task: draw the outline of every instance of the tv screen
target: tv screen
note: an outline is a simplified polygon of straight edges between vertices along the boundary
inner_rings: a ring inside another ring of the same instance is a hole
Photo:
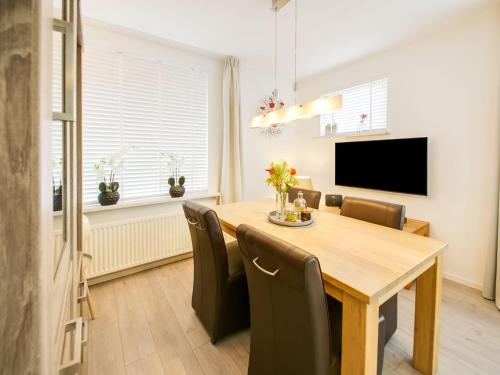
[[[398,139],[335,143],[335,184],[341,186],[365,188],[418,195],[427,195],[427,138],[411,138],[407,139]]]

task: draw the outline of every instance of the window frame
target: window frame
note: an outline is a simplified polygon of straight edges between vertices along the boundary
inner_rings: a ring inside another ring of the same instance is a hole
[[[324,129],[322,126],[321,116],[319,116],[319,120],[318,129],[320,138],[327,137],[339,138],[346,137],[360,137],[374,135],[383,135],[390,134],[389,115],[389,89],[390,81],[387,74],[379,75],[368,79],[357,81],[333,90],[329,90],[327,93],[320,96],[327,96],[335,94],[342,94],[343,91],[359,86],[386,79],[386,106],[385,110],[386,114],[385,128],[371,129],[360,131],[353,131],[330,134],[326,134]]]
[[[210,175],[209,171],[210,165],[210,90],[210,71],[208,67],[200,66],[197,64],[182,63],[184,64],[177,63],[170,60],[154,59],[149,57],[139,56],[135,54],[125,53],[121,51],[90,47],[91,50],[100,53],[100,52],[108,54],[119,55],[121,59],[128,58],[138,60],[143,60],[149,63],[164,64],[164,69],[175,67],[181,69],[189,70],[194,72],[190,79],[195,79],[197,75],[204,74],[203,83],[203,89],[196,91],[197,83],[187,88],[193,91],[195,97],[199,96],[201,92],[205,97],[203,105],[207,107],[204,111],[192,112],[190,116],[200,116],[200,114],[205,117],[206,132],[204,132],[203,137],[206,143],[206,166],[205,170],[206,176],[195,181],[204,181],[202,190],[198,189],[194,190],[190,189],[186,191],[186,195],[193,194],[208,194],[210,190]],[[162,200],[170,197],[168,193],[168,186],[163,184],[167,169],[163,165],[166,161],[162,161],[162,167],[158,169],[159,178],[158,181],[154,180],[154,183],[158,182],[159,190],[153,194],[146,194],[142,196],[135,194],[131,196],[127,196],[127,189],[129,192],[131,188],[127,188],[126,173],[125,169],[119,172],[120,180],[116,180],[121,184],[119,191],[122,196],[119,202],[125,204],[128,202],[133,202],[135,206],[137,202],[143,202],[146,206],[153,200]],[[82,191],[87,192],[87,200],[83,200],[84,211],[98,205],[97,198],[99,193],[97,183],[95,189],[95,199],[88,199],[89,193],[89,185],[86,186],[85,181],[84,182]],[[200,173],[198,168],[189,165],[189,161],[184,173],[191,183],[200,184],[192,180],[192,172],[195,176]],[[120,106],[117,111],[119,118],[119,128],[123,130],[124,124],[123,114],[124,108]],[[89,166],[98,161],[93,155],[88,158],[93,160],[83,164],[84,172],[89,172]],[[117,88],[121,91],[125,90],[125,85],[122,76]],[[162,77],[158,76],[158,93],[166,89],[160,83]],[[163,144],[158,147],[158,151],[170,151],[162,149],[167,146]],[[193,151],[196,147],[192,146],[189,153],[191,154],[188,158],[193,158]],[[124,61],[120,59],[120,75],[123,68]],[[172,130],[168,126],[164,126],[164,131],[168,132]],[[83,103],[85,106],[85,84],[84,82]],[[123,134],[120,134],[120,142],[123,147]],[[196,157],[190,161],[195,165],[197,164]],[[84,128],[83,143],[85,145],[85,130]],[[132,184],[140,180],[136,179],[131,180]],[[179,143],[186,140],[181,137]],[[105,152],[103,151],[102,157],[106,157]],[[179,153],[179,151],[175,149],[171,151]],[[160,114],[161,110],[160,108],[157,113]],[[85,154],[85,147],[83,147],[83,151]],[[88,119],[85,124],[88,126]],[[186,80],[186,84],[194,84],[187,82]],[[165,98],[159,98],[160,101]],[[83,64],[85,69],[85,61]],[[159,153],[157,158],[160,158]],[[89,47],[86,48],[88,52]],[[82,57],[85,59],[85,55]],[[125,163],[131,163],[126,161]],[[166,123],[161,124],[165,125]]]

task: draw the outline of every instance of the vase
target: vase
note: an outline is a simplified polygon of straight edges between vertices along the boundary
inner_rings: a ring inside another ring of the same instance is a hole
[[[116,192],[102,192],[98,195],[98,199],[99,203],[103,206],[112,205],[116,204],[119,200],[120,196],[119,192],[115,191]]]
[[[277,208],[276,211],[277,211],[280,218],[280,219],[284,220],[284,219],[286,215],[286,211],[287,197],[288,195],[286,191],[276,192],[276,204]]]
[[[174,186],[173,186],[169,189],[169,193],[172,198],[178,198],[183,196],[185,192],[185,188],[184,186],[176,185]]]

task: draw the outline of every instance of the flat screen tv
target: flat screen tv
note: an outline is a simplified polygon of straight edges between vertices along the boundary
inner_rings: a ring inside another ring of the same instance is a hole
[[[419,195],[427,195],[427,138],[410,138],[408,139],[398,139],[367,141],[345,142],[335,144],[335,185],[363,188]]]

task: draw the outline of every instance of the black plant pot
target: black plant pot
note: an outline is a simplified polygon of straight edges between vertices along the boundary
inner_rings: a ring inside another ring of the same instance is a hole
[[[176,185],[171,187],[170,188],[169,193],[171,197],[176,198],[181,197],[183,196],[185,192],[185,188],[184,186]]]
[[[101,192],[98,197],[98,199],[99,203],[103,206],[112,205],[116,204],[119,200],[120,196],[119,192]]]
[[[61,211],[62,209],[62,194],[54,194],[53,197],[53,210],[54,212]]]

